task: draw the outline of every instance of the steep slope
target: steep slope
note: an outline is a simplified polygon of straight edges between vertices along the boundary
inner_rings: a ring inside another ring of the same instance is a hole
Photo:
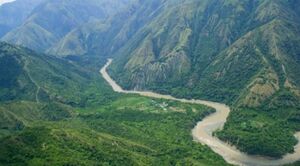
[[[225,102],[231,104],[233,111],[223,131],[215,132],[218,137],[235,145],[240,149],[251,154],[266,155],[273,157],[279,157],[292,150],[296,142],[293,134],[296,130],[300,130],[299,112],[300,108],[300,73],[299,69],[300,21],[300,2],[296,0],[181,0],[125,1],[101,1],[92,0],[84,2],[80,1],[47,1],[36,8],[22,26],[7,34],[4,39],[10,42],[28,46],[37,50],[76,59],[78,55],[98,55],[98,56],[84,56],[78,61],[85,66],[94,65],[103,59],[99,55],[114,56],[115,60],[110,72],[119,83],[127,89],[148,89],[183,97],[198,98]],[[3,56],[2,66],[9,64],[16,67],[9,70],[2,67],[3,72],[13,76],[2,76],[1,101],[16,100],[28,98],[38,103],[43,101],[52,100],[73,105],[83,105],[90,100],[95,100],[94,96],[88,97],[93,89],[83,94],[75,90],[86,91],[85,87],[89,87],[84,80],[88,79],[77,72],[72,73],[80,83],[76,84],[73,79],[66,79],[66,74],[59,75],[60,79],[38,75],[44,72],[43,67],[34,67],[33,62],[46,64],[38,60],[23,61],[18,58]],[[57,65],[59,71],[69,71],[61,65]],[[31,69],[26,69],[27,64],[31,64]],[[46,84],[38,79],[46,80]],[[73,71],[72,66],[66,66]],[[67,89],[61,84],[67,84]]]
[[[237,108],[230,118],[231,121],[225,127],[224,131],[219,133],[220,139],[229,140],[234,144],[239,145],[241,149],[246,150],[250,153],[256,154],[257,152],[264,153],[277,157],[283,155],[284,153],[293,151],[293,146],[296,142],[293,138],[294,132],[299,130],[300,123],[299,118],[300,103],[299,68],[300,64],[299,57],[299,47],[300,41],[299,24],[292,22],[287,19],[275,19],[270,22],[253,31],[248,33],[243,39],[239,41],[226,51],[227,55],[221,56],[225,62],[222,66],[228,70],[224,70],[219,79],[220,83],[225,78],[229,84],[222,84],[229,86],[236,82],[241,82],[237,76],[247,76],[245,71],[249,71],[245,64],[252,66],[253,74],[245,83],[246,87],[242,86],[235,90],[240,94],[234,104]],[[247,52],[249,56],[243,57],[239,56],[240,51]],[[221,62],[215,62],[215,72],[220,69],[218,66]],[[265,148],[253,146],[258,143]],[[251,48],[252,53],[245,50]],[[234,46],[239,51],[233,51]],[[215,80],[216,86],[220,85]],[[230,65],[224,66],[226,62]],[[237,87],[231,87],[232,90]],[[251,37],[251,44],[249,42]]]
[[[126,8],[118,13],[112,16],[108,19],[104,21],[102,20],[93,20],[75,29],[68,34],[58,43],[53,47],[48,50],[48,53],[63,56],[67,56],[74,55],[78,56],[89,55],[89,56],[94,55],[110,56],[120,48],[136,33],[145,25],[148,23],[159,13],[161,5],[163,1],[161,0],[146,1],[142,1],[128,0]]]
[[[14,46],[4,43],[0,43],[0,148],[0,165],[64,165],[68,164],[81,165],[96,165],[100,163],[111,165],[156,165],[187,164],[196,165],[226,165],[225,161],[207,147],[194,142],[189,132],[195,123],[213,111],[203,106],[159,99],[154,99],[132,95],[121,95],[115,94],[99,75],[65,60],[47,55],[41,55],[19,46]]]
[[[74,113],[74,108],[84,107],[96,105],[98,106],[109,102],[119,97],[110,88],[97,72],[93,72],[82,68],[65,60],[45,55],[38,54],[30,50],[24,48],[11,45],[4,43],[0,43],[0,131],[0,137],[9,135],[16,132],[21,131],[25,128],[30,126],[34,123],[41,121],[57,121],[73,117]]]
[[[76,106],[84,105],[90,103],[89,99],[94,98],[91,96],[102,96],[111,94],[111,90],[106,84],[98,75],[98,73],[94,73],[72,64],[64,60],[45,55],[41,55],[33,52],[33,51],[20,47],[16,47],[5,43],[0,43],[0,87],[0,102],[22,100],[33,101],[39,103],[44,102],[55,101]],[[98,88],[103,91],[93,91]],[[98,98],[99,102],[101,102],[101,98]]]
[[[237,37],[244,33],[236,30],[243,26],[244,22],[234,20],[242,20],[248,17],[249,10],[254,10],[248,7],[255,2],[235,2],[235,4],[228,4],[228,1],[181,1],[176,3],[172,1],[163,5],[160,14],[147,26],[137,34],[133,38],[125,47],[121,52],[118,61],[119,70],[126,71],[121,74],[127,73],[122,78],[130,78],[131,86],[128,82],[123,84],[128,88],[136,88],[147,87],[162,83],[167,81],[171,83],[176,83],[184,77],[184,81],[179,81],[183,84],[195,80],[189,84],[196,84],[195,76],[191,79],[185,77],[197,74],[200,74],[221,50],[230,45]],[[232,17],[232,20],[226,19]],[[142,76],[137,78],[137,75]],[[178,64],[175,62],[181,62]]]
[[[299,48],[300,30],[299,23],[300,15],[297,1],[288,0],[246,1],[195,1],[179,1],[172,7],[168,6],[174,1],[168,1],[161,11],[148,25],[144,27],[117,53],[117,57],[110,71],[116,80],[124,87],[128,89],[149,89],[184,97],[200,98],[226,102],[232,104],[235,109],[231,115],[224,131],[217,134],[220,138],[235,144],[240,149],[249,153],[277,157],[293,150],[293,146],[296,142],[293,134],[299,127],[298,115],[300,102],[299,69]]]
[[[32,49],[40,51],[45,51],[56,43],[68,33],[77,27],[91,20],[96,19],[104,20],[111,15],[120,10],[127,4],[127,0],[114,1],[102,0],[77,1],[59,0],[47,0],[35,8],[34,9],[30,16],[26,19],[22,25],[8,33],[1,39],[7,42],[20,45],[25,46]]]
[[[44,0],[18,0],[16,1],[1,5],[0,8],[0,38],[10,31],[23,23],[30,14],[33,9]]]

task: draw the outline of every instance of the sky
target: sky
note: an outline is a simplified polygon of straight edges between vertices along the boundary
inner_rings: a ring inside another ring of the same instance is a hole
[[[0,0],[0,6],[5,3],[14,1],[16,0]]]

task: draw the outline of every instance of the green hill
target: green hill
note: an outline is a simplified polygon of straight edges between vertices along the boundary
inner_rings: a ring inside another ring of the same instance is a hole
[[[300,129],[299,113],[300,107],[300,23],[300,2],[296,0],[171,0],[134,1],[136,0],[100,1],[93,0],[87,1],[50,1],[46,1],[34,8],[28,18],[1,39],[59,56],[68,57],[71,62],[46,55],[39,55],[22,48],[1,44],[0,69],[0,100],[6,104],[1,109],[5,110],[11,103],[23,101],[35,103],[35,107],[40,109],[44,104],[55,103],[56,107],[88,107],[110,102],[121,96],[112,92],[95,71],[104,63],[104,57],[114,57],[114,62],[109,71],[116,81],[126,89],[151,90],[173,95],[177,97],[196,98],[222,102],[229,104],[233,110],[223,130],[214,133],[221,139],[237,146],[240,150],[252,154],[279,157],[293,151],[293,147],[297,142],[293,134]],[[4,121],[16,122],[4,127],[12,129],[24,128],[25,121],[15,118],[11,113],[5,113]],[[68,110],[63,115],[73,116]],[[3,29],[10,29],[5,24]]]
[[[71,115],[70,111],[71,107],[83,107],[95,105],[100,105],[108,102],[116,98],[117,96],[97,73],[84,69],[65,60],[45,55],[38,54],[30,50],[20,47],[14,46],[4,43],[0,43],[0,108],[2,116],[0,122],[1,129],[0,135],[9,133],[24,128],[29,121],[33,121],[39,119],[61,119],[61,117],[67,117]]]
[[[298,1],[273,0],[263,1],[231,1],[225,0],[219,1],[199,1],[195,0],[178,2],[172,1],[163,2],[155,18],[135,34],[116,54],[115,62],[109,71],[119,83],[127,89],[148,89],[183,97],[198,98],[224,102],[231,104],[234,109],[223,131],[217,133],[220,138],[235,145],[240,149],[249,153],[277,157],[291,151],[296,143],[293,133],[299,129],[299,121],[294,119],[298,116],[300,100],[300,74],[299,70],[300,64],[300,45],[299,21],[300,17]],[[272,135],[270,129],[277,130]]]
[[[190,131],[198,121],[213,111],[207,107],[163,100],[153,99],[131,95],[122,95],[114,93],[98,73],[83,68],[69,61],[47,55],[39,54],[25,48],[4,43],[0,43],[0,154],[0,165],[136,165],[169,165],[178,164],[205,165],[226,165],[225,161],[207,147],[193,141]]]
[[[55,101],[76,106],[85,106],[86,104],[90,104],[94,102],[103,102],[97,98],[98,101],[92,101],[94,97],[107,95],[106,97],[113,93],[107,84],[99,76],[97,72],[92,72],[69,62],[65,60],[46,55],[42,55],[21,47],[16,47],[8,44],[0,43],[0,73],[1,71],[0,78],[0,101],[6,101],[25,100],[39,102]]]

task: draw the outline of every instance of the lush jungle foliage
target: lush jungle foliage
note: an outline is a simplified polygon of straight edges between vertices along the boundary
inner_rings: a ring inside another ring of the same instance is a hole
[[[0,165],[6,166],[13,165],[52,165],[88,165],[178,165],[227,165],[221,157],[213,152],[209,148],[194,141],[191,135],[191,130],[198,121],[214,111],[204,106],[182,103],[114,93],[105,81],[96,73],[92,70],[84,69],[75,64],[62,59],[35,53],[29,50],[0,42],[0,83],[0,100]]]
[[[213,111],[209,109],[198,105],[190,105],[161,100],[157,100],[135,96],[126,96],[104,105],[95,107],[74,109],[61,107],[61,106],[38,104],[30,102],[9,103],[1,105],[1,112],[11,121],[4,121],[1,118],[1,133],[9,129],[17,130],[6,136],[0,137],[0,165],[158,165],[187,165],[226,165],[223,159],[214,153],[207,147],[193,141],[190,131],[197,121]]]
[[[79,0],[70,1],[66,0],[57,1],[49,0],[25,0],[33,5],[26,3],[19,19],[12,19],[15,11],[5,12],[0,12],[0,23],[2,40],[32,48],[41,51],[64,57],[77,63],[77,65],[59,59],[60,63],[54,62],[58,59],[49,56],[22,58],[16,55],[8,56],[2,53],[0,63],[0,101],[22,100],[26,99],[31,101],[42,102],[53,101],[77,107],[84,107],[112,101],[117,97],[95,73],[106,57],[110,56],[114,58],[114,62],[109,70],[111,75],[126,89],[148,89],[181,97],[206,99],[230,104],[233,110],[223,131],[218,131],[217,135],[223,140],[235,145],[243,151],[254,154],[279,157],[286,153],[291,152],[296,142],[292,134],[299,130],[299,120],[298,116],[300,99],[300,23],[300,0],[160,0],[101,0],[101,4],[96,0],[84,2]],[[8,11],[12,7],[7,4],[0,11]],[[21,5],[21,1],[16,1],[10,5]],[[9,70],[7,66],[15,67]]]
[[[297,119],[297,112],[299,112],[300,96],[300,39],[299,22],[300,16],[299,1],[291,0],[248,0],[244,1],[224,0],[198,1],[183,1],[179,5],[173,1],[163,2],[164,6],[158,9],[155,18],[150,20],[147,26],[141,29],[116,55],[114,63],[110,70],[111,75],[124,87],[130,89],[149,89],[176,96],[190,98],[197,98],[223,102],[229,104],[234,109],[223,132],[219,132],[218,136],[225,141],[235,145],[241,150],[251,154],[264,155],[275,157],[279,157],[293,150],[293,146],[297,143],[293,135],[299,128],[299,123],[294,120],[292,124],[289,119]],[[258,117],[253,119],[252,113]],[[289,117],[281,117],[284,113]],[[261,125],[257,125],[254,121],[258,121]]]

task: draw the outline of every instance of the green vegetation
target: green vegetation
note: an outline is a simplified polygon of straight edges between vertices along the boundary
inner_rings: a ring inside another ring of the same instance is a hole
[[[113,165],[177,165],[226,165],[225,161],[207,147],[192,140],[191,130],[198,121],[214,111],[203,106],[164,100],[154,99],[132,95],[115,94],[105,81],[91,68],[83,68],[75,64],[62,59],[35,53],[26,49],[0,42],[0,73],[1,86],[0,93],[0,165]]]
[[[280,157],[284,154],[290,152],[296,143],[293,133],[299,130],[300,78],[300,23],[300,0],[186,0],[167,0],[135,1],[120,0],[116,1],[103,0],[104,5],[95,0],[86,1],[47,1],[35,8],[20,27],[15,29],[4,36],[4,40],[56,55],[67,56],[72,62],[45,55],[36,55],[30,51],[1,44],[0,59],[0,101],[7,105],[24,100],[39,104],[54,103],[75,108],[84,108],[91,107],[107,116],[101,109],[103,104],[114,102],[122,96],[112,92],[106,83],[96,73],[105,57],[112,56],[114,60],[109,72],[119,84],[128,89],[147,89],[179,97],[204,99],[228,103],[234,109],[223,131],[215,132],[221,139],[235,145],[243,151],[253,154]],[[10,113],[5,113],[4,121],[16,121],[10,125],[5,126],[4,135],[8,135],[13,131],[23,130],[27,123]],[[108,132],[100,126],[109,126],[106,122],[93,122],[101,124],[97,128],[85,121],[81,111],[79,120],[84,122],[95,131]],[[134,139],[134,135],[127,134],[122,129],[115,128],[122,133],[109,133],[127,139]],[[140,116],[125,108],[127,116],[122,114],[126,118],[144,116],[152,119],[152,114]],[[141,137],[143,144],[150,144],[145,138]],[[129,131],[135,128],[119,125]],[[122,120],[120,112],[116,111],[116,116]],[[110,126],[115,123],[112,118]],[[4,23],[4,29],[8,28]],[[7,109],[4,104],[3,109]]]
[[[120,96],[112,91],[108,84],[99,76],[98,72],[94,72],[90,70],[84,69],[74,64],[62,59],[35,53],[30,50],[20,47],[13,46],[5,43],[0,43],[0,96],[1,124],[0,128],[1,132],[0,136],[9,134],[22,129],[27,126],[28,121],[53,119],[51,120],[59,120],[61,116],[69,116],[72,107],[84,107],[96,105],[100,105],[111,102]]]
[[[218,156],[207,147],[193,141],[190,132],[195,123],[208,114],[212,112],[212,110],[202,106],[185,104],[180,103],[134,96],[126,96],[105,105],[93,108],[79,108],[66,116],[65,114],[58,115],[55,113],[52,114],[59,116],[48,120],[42,118],[45,114],[49,117],[47,111],[35,110],[40,113],[41,117],[27,117],[28,110],[20,113],[18,108],[15,111],[13,106],[9,106],[11,112],[17,113],[18,119],[26,119],[27,126],[14,134],[1,138],[0,145],[0,161],[1,165],[62,165],[66,164],[71,165],[141,165],[181,165],[185,164],[194,165],[226,165],[222,158]],[[32,114],[32,116],[38,116],[38,114]],[[32,112],[36,108],[32,107]]]
[[[54,101],[73,106],[78,106],[99,105],[110,101],[117,97],[116,93],[112,92],[108,84],[99,76],[98,71],[93,71],[86,69],[62,59],[35,53],[29,50],[19,47],[15,47],[4,43],[0,43],[0,88],[0,101],[25,100],[40,102],[45,102]],[[100,61],[98,65],[102,65]]]
[[[230,116],[225,126],[223,131],[219,131],[215,133],[221,140],[228,141],[237,146],[241,151],[246,151],[250,154],[267,154],[272,157],[280,157],[288,153],[292,153],[294,149],[294,146],[297,142],[296,138],[293,136],[295,132],[299,130],[300,120],[294,120],[295,114],[298,114],[299,110],[291,109],[278,110],[274,110],[270,112],[259,110],[249,109],[243,108],[245,109],[236,109]]]
[[[133,36],[131,40],[117,53],[109,72],[118,83],[127,89],[147,89],[179,97],[204,99],[222,102],[229,104],[234,109],[223,131],[219,131],[217,135],[223,140],[237,146],[240,150],[252,154],[279,157],[293,150],[293,146],[297,143],[293,135],[299,128],[295,120],[291,123],[288,119],[297,119],[300,100],[300,74],[299,70],[300,64],[300,58],[299,7],[295,7],[300,2],[294,1],[275,0],[255,1],[249,0],[243,1],[213,0],[205,1],[163,2],[165,6],[158,10],[157,16]],[[288,114],[284,119],[281,114]]]
[[[255,108],[238,106],[234,110],[228,119],[228,123],[226,123],[223,130],[215,133],[219,138],[225,141],[228,141],[237,146],[238,148],[251,154],[267,154],[272,157],[280,157],[287,153],[292,153],[294,149],[294,145],[298,142],[294,136],[295,132],[300,131],[300,123],[299,116],[300,106],[299,99],[297,98],[288,91],[282,91],[277,93],[271,98],[260,106]]]

